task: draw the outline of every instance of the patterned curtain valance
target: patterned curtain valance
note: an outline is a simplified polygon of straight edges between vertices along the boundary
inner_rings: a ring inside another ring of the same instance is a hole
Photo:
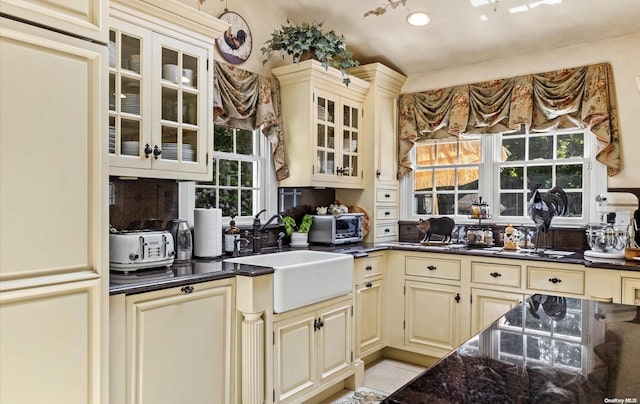
[[[576,68],[490,81],[402,95],[399,99],[399,156],[398,179],[412,171],[409,153],[417,140],[458,137],[462,134],[490,134],[517,131],[522,124],[533,131],[544,131],[569,128],[589,128],[599,141],[595,159],[607,166],[609,177],[621,172],[621,160],[619,146],[620,137],[618,111],[612,72],[610,64],[598,64]]]
[[[241,129],[252,130],[260,128],[262,132],[269,140],[277,179],[280,181],[290,176],[289,171],[284,159],[284,135],[282,130],[279,86],[277,80],[263,76],[224,63],[214,62],[214,123]]]

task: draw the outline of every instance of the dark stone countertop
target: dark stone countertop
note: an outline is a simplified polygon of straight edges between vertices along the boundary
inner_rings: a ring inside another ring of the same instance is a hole
[[[383,402],[391,404],[448,403],[637,403],[640,395],[640,307],[545,295],[533,295],[434,365],[392,394]]]
[[[141,270],[126,274],[115,271],[110,271],[110,295],[123,294],[133,294],[238,276],[258,276],[273,273],[273,268],[224,262],[226,255],[218,258],[208,259],[196,259],[183,263],[176,263],[170,268],[160,268]],[[593,261],[585,258],[581,252],[574,252],[569,255],[565,252],[549,250],[544,251],[522,250],[518,252],[507,252],[498,247],[480,249],[463,246],[426,246],[419,243],[401,242],[389,242],[387,243],[361,243],[333,246],[313,245],[308,248],[312,250],[351,254],[356,258],[363,257],[373,251],[395,250],[429,252],[486,257],[509,258],[546,262],[577,264],[598,268],[640,271],[640,262],[633,262],[622,259],[610,259]],[[297,249],[284,246],[283,251],[292,251]],[[272,251],[276,248],[264,250]]]

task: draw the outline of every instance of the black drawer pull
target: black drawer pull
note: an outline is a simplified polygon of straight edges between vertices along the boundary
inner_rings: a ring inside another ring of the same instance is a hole
[[[437,267],[433,265],[430,265],[426,268],[432,271],[437,269]]]
[[[371,271],[373,269],[372,266],[369,265],[365,267],[366,272],[367,271]]]
[[[386,198],[390,198],[391,195],[389,194],[385,194],[384,197]]]
[[[556,284],[562,282],[561,279],[555,278],[556,277],[548,279],[548,281],[554,284]]]
[[[190,286],[185,286],[181,288],[181,291],[186,294],[189,294],[193,292],[194,291],[194,287]]]
[[[503,276],[501,274],[501,273],[496,272],[492,272],[491,274],[490,272],[490,276],[494,277],[495,278]]]
[[[389,228],[385,228],[384,232],[387,233],[391,232],[390,231],[390,229]]]
[[[370,282],[369,282],[365,284],[365,287],[370,288],[372,287],[372,283]]]
[[[391,213],[389,211],[385,211],[384,215],[387,216],[389,216]]]

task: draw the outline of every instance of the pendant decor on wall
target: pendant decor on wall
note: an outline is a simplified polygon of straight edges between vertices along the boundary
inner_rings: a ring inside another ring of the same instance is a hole
[[[224,33],[222,37],[216,39],[216,44],[219,51],[223,58],[228,62],[235,65],[245,62],[250,56],[252,49],[252,34],[249,26],[242,16],[235,12],[229,11],[227,7],[218,18],[230,24],[230,26]]]

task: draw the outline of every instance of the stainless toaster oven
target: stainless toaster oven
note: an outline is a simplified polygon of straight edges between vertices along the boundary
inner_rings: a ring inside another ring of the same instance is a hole
[[[312,225],[309,234],[309,242],[313,243],[337,245],[338,244],[353,243],[362,241],[363,235],[364,213],[345,213],[347,214],[330,215],[332,214],[322,215],[312,215]]]

